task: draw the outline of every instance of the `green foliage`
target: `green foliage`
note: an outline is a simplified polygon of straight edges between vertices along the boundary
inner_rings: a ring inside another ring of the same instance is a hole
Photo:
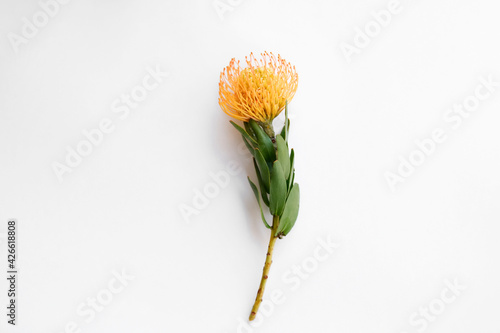
[[[266,227],[270,229],[271,228],[267,222],[265,218],[261,203],[259,197],[259,192],[255,184],[251,181],[249,177],[248,176],[248,180],[253,191],[260,208],[261,216],[263,222]]]
[[[241,134],[245,144],[254,157],[253,161],[258,182],[258,186],[249,179],[248,179],[260,208],[262,220],[264,224],[267,228],[272,228],[265,219],[263,205],[269,207],[269,212],[274,216],[279,217],[279,224],[274,236],[278,237],[286,236],[294,226],[297,219],[299,210],[300,192],[298,183],[294,183],[295,175],[294,162],[295,154],[293,149],[289,150],[288,139],[290,124],[288,117],[288,110],[286,105],[285,114],[285,124],[280,133],[274,137],[270,137],[264,130],[261,125],[253,120],[244,123],[244,128],[231,121],[231,123]]]
[[[229,122],[243,135],[243,137],[246,139],[255,146],[257,143],[244,129],[232,121]]]
[[[255,158],[253,159],[254,165],[254,166],[258,180],[259,185],[262,198],[266,206],[269,206],[270,203],[269,202],[268,193],[266,189],[261,175],[257,164]]]
[[[270,184],[270,172],[269,167],[259,148],[255,148],[254,153],[256,164],[258,165],[258,169],[256,169],[256,172],[260,172],[261,177],[266,190],[269,194]]]
[[[284,173],[284,176],[287,180],[290,174],[290,157],[288,151],[288,147],[285,141],[281,135],[276,136],[277,152],[277,159],[280,163]]]
[[[286,201],[287,195],[287,191],[286,180],[284,174],[283,169],[279,160],[276,160],[273,167],[271,171],[270,198],[270,204],[269,206],[271,214],[279,216],[282,214]]]
[[[285,207],[280,219],[280,223],[276,231],[275,237],[281,235],[286,236],[290,231],[293,227],[298,216],[300,197],[300,191],[299,186],[296,182],[293,186],[287,199]]]
[[[265,159],[269,163],[273,163],[276,157],[275,149],[273,143],[271,139],[265,132],[259,124],[253,120],[250,120],[250,125],[255,134],[258,146],[262,153]]]

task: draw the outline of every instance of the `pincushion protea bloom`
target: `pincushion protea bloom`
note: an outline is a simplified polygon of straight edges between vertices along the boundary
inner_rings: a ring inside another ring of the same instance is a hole
[[[248,320],[253,320],[256,316],[262,300],[272,261],[273,250],[277,239],[287,235],[293,227],[298,216],[300,194],[299,185],[294,182],[295,175],[294,162],[294,150],[288,148],[288,136],[290,124],[287,111],[288,103],[293,97],[297,89],[298,77],[293,66],[280,57],[276,57],[271,53],[264,52],[260,60],[255,59],[252,53],[246,58],[247,68],[242,68],[234,58],[221,74],[219,86],[219,103],[224,112],[233,117],[244,122],[244,128],[231,121],[232,125],[242,134],[242,139],[253,156],[253,161],[258,182],[258,187],[248,178],[251,187],[259,205],[262,219],[264,224],[271,232],[266,259],[258,292]],[[273,119],[285,108],[285,123],[279,135],[274,134]],[[269,207],[269,211],[272,216],[272,225],[268,224],[263,209],[264,205]]]
[[[271,121],[280,114],[285,107],[286,101],[291,101],[297,89],[298,83],[298,76],[295,70],[295,67],[288,63],[279,55],[276,57],[273,53],[264,52],[261,59],[256,59],[252,53],[246,59],[247,68],[242,68],[239,61],[237,61],[233,58],[230,63],[221,74],[219,86],[219,104],[225,113],[232,117],[246,122],[252,119],[262,123]]]

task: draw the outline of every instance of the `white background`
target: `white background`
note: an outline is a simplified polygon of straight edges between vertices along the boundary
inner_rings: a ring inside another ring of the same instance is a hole
[[[0,203],[2,271],[6,271],[6,222],[10,217],[19,220],[19,268],[18,326],[6,325],[7,282],[0,282],[1,332],[359,332],[381,333],[446,332],[499,332],[500,260],[499,224],[500,178],[499,124],[500,85],[455,129],[443,118],[449,109],[473,95],[481,77],[500,81],[500,26],[498,1],[400,0],[398,14],[348,60],[341,50],[342,43],[353,45],[357,30],[376,22],[371,13],[386,9],[390,1],[236,1],[220,16],[211,1],[72,1],[64,5],[24,43],[13,48],[12,33],[22,37],[22,27],[43,9],[37,1],[0,0]],[[281,290],[285,301],[268,306],[267,316],[247,329],[237,327],[249,314],[259,282],[269,235],[260,221],[257,205],[245,176],[254,177],[251,164],[238,149],[241,140],[218,105],[218,74],[231,59],[268,50],[279,54],[296,66],[300,86],[290,108],[292,121],[290,145],[296,149],[296,171],[302,194],[300,217],[291,233],[277,244],[265,298]],[[428,139],[436,128],[442,128],[448,137],[392,192],[384,174],[397,172],[400,160],[418,149],[414,141]],[[65,163],[68,147],[75,149],[85,137],[81,131],[94,129],[107,117],[115,128],[59,182],[53,163]],[[198,214],[184,219],[179,207],[192,206],[195,193],[213,181],[209,173],[221,173],[231,161],[244,167]],[[126,118],[113,111],[113,103],[136,88],[148,74],[148,67],[170,73]],[[93,319],[78,314],[76,310],[98,295],[103,296],[116,271],[135,277]],[[340,244],[326,260],[316,263],[314,251],[328,236]],[[448,280],[467,287],[447,305],[439,300]],[[426,321],[412,324],[409,317],[432,305],[439,314]],[[305,263],[310,274],[290,283],[292,267]]]

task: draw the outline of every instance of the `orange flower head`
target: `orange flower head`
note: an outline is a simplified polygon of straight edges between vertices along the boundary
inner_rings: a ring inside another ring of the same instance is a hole
[[[270,122],[284,109],[287,101],[291,101],[297,89],[298,83],[298,76],[293,65],[287,62],[279,55],[277,57],[272,53],[264,52],[261,59],[256,59],[252,53],[245,59],[247,66],[242,68],[239,61],[237,61],[233,58],[230,63],[221,73],[219,87],[219,104],[225,113],[232,117],[246,122],[252,119],[259,122]]]

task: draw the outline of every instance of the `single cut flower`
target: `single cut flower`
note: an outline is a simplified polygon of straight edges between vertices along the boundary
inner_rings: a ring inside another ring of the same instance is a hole
[[[261,59],[256,59],[252,53],[245,58],[247,66],[241,68],[240,63],[233,58],[228,66],[221,72],[219,87],[219,104],[224,112],[233,118],[247,122],[251,119],[261,123],[270,123],[274,118],[278,116],[285,107],[286,103],[291,101],[297,89],[298,83],[298,76],[294,66],[287,62],[279,55],[277,57],[272,53],[268,52],[264,52]]]
[[[272,53],[265,52],[259,61],[251,54],[246,59],[247,66],[243,68],[233,58],[229,65],[222,71],[219,86],[219,103],[224,112],[232,117],[243,121],[243,128],[233,121],[229,121],[241,135],[246,146],[253,157],[253,162],[257,178],[257,184],[248,178],[249,183],[259,206],[262,221],[265,227],[271,230],[269,243],[261,279],[255,300],[249,316],[250,321],[255,319],[262,301],[272,262],[274,246],[277,240],[287,235],[293,228],[297,219],[299,211],[300,191],[299,184],[295,182],[295,171],[294,164],[295,154],[294,149],[290,149],[288,143],[290,124],[288,117],[288,104],[295,94],[298,84],[298,76],[294,67],[279,56],[275,57]],[[285,109],[285,119],[283,127],[280,132],[276,133],[273,126],[273,119]],[[264,215],[267,207],[272,218],[272,223],[268,223],[268,218]]]

